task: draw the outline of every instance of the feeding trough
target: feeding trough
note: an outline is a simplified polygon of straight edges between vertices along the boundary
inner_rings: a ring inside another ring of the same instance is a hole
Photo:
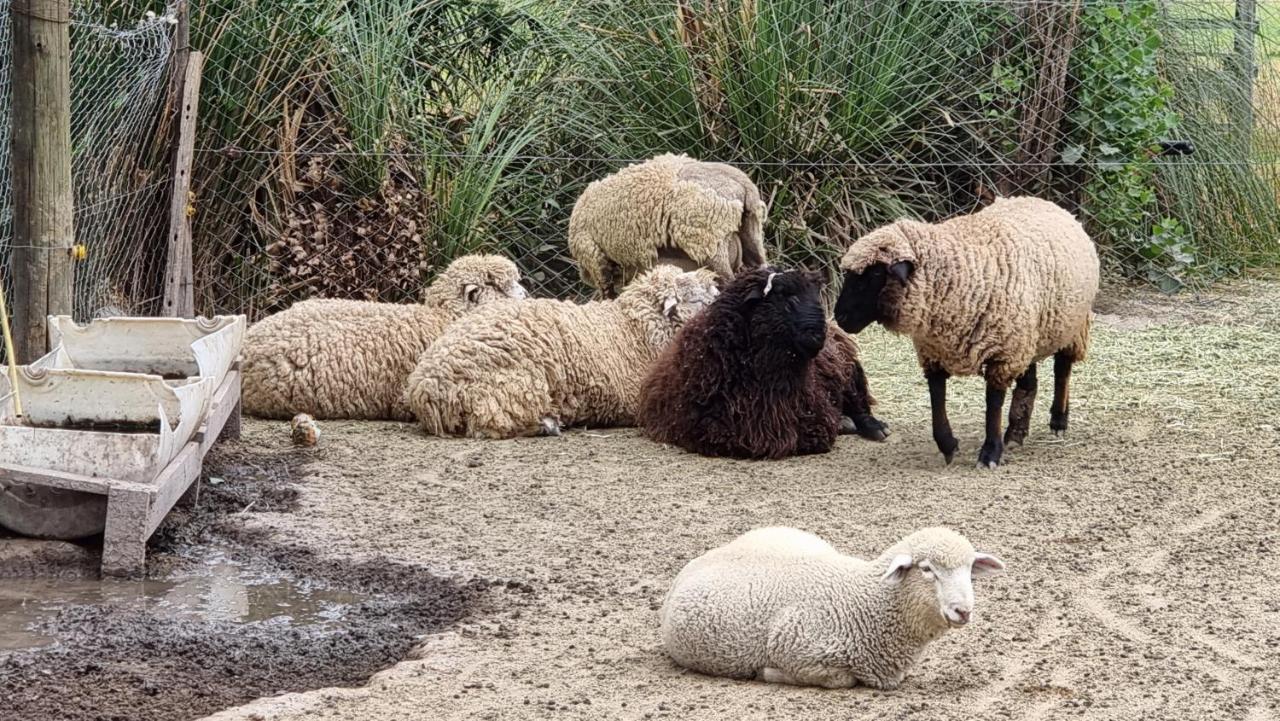
[[[210,319],[112,318],[78,326],[68,317],[49,318],[50,352],[30,365],[18,368],[13,380],[0,380],[0,524],[21,534],[47,538],[72,539],[103,533],[103,573],[130,575],[142,571],[146,540],[199,475],[203,457],[224,428],[238,434],[239,374],[235,364],[246,327],[243,315]]]

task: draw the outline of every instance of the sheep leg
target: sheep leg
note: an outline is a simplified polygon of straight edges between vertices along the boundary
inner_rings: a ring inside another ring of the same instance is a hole
[[[1004,450],[1004,444],[1001,438],[1001,424],[1006,393],[1006,389],[994,384],[988,379],[986,394],[986,430],[984,443],[979,453],[978,467],[992,469],[998,466]]]
[[[946,411],[946,383],[950,374],[941,368],[934,367],[927,369],[925,373],[929,389],[932,417],[933,437],[938,448],[943,454],[947,465],[951,463],[958,448],[958,442],[954,436]]]
[[[1037,367],[1034,361],[1016,381],[1009,410],[1008,425],[1004,437],[1004,445],[1022,445],[1029,430],[1029,426],[1037,390]]]
[[[1054,396],[1050,411],[1050,427],[1056,437],[1064,437],[1068,428],[1069,416],[1069,382],[1074,359],[1068,352],[1060,351],[1054,355],[1054,367],[1055,381]]]
[[[825,666],[813,666],[788,673],[780,668],[766,667],[761,669],[757,678],[765,682],[805,686],[814,686],[832,689],[841,688],[849,688],[856,685],[857,681],[852,672],[847,669]]]
[[[870,413],[871,396],[866,376],[861,364],[855,360],[850,384],[844,395],[843,413],[851,423],[853,431],[865,438],[876,441],[884,440],[889,434],[889,425],[877,419]],[[841,421],[841,431],[846,433],[845,417]]]

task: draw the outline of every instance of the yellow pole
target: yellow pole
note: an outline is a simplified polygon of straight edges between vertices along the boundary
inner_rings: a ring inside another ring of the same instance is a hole
[[[0,330],[3,334],[3,338],[14,402],[16,414],[20,419],[23,415],[23,409],[21,403],[18,384],[18,360],[16,356],[9,322],[9,318],[3,288],[0,286]]]

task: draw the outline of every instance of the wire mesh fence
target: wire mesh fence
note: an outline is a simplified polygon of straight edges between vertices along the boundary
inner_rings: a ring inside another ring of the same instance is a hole
[[[69,33],[71,45],[71,128],[75,242],[86,251],[75,267],[74,315],[81,319],[103,314],[145,313],[153,310],[163,274],[168,169],[161,112],[172,53],[173,16],[139,11],[132,26],[108,25],[97,15],[94,4],[74,5]],[[6,290],[10,288],[9,257],[14,244],[10,157],[11,47],[10,2],[0,0],[0,135],[0,277]]]
[[[1280,7],[1253,0],[489,0],[197,0],[191,7],[191,45],[206,54],[194,167],[196,304],[201,313],[244,312],[254,319],[312,295],[412,302],[437,270],[458,255],[483,249],[516,259],[537,295],[571,298],[587,295],[565,241],[572,204],[587,184],[633,162],[669,151],[734,164],[750,174],[768,203],[767,246],[773,261],[831,271],[844,245],[877,224],[905,215],[934,220],[977,209],[998,195],[1026,193],[1047,197],[1078,213],[1099,243],[1108,269],[1171,288],[1251,267],[1280,265]],[[133,282],[112,281],[131,311],[153,309],[164,245],[160,219],[102,211],[117,230],[134,236]],[[137,17],[142,7],[125,0],[107,0],[101,16]]]

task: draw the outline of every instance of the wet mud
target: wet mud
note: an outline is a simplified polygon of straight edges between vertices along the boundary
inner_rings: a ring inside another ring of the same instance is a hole
[[[404,658],[423,635],[444,629],[468,613],[485,590],[486,582],[454,583],[417,568],[382,561],[355,563],[319,558],[312,550],[267,541],[265,535],[246,530],[245,515],[252,511],[288,512],[298,496],[293,483],[296,455],[245,454],[232,445],[211,455],[196,503],[176,510],[151,540],[147,578],[130,582],[77,578],[51,564],[36,578],[5,578],[0,596],[0,721],[167,721],[196,718],[259,697],[331,686],[357,685]]]

